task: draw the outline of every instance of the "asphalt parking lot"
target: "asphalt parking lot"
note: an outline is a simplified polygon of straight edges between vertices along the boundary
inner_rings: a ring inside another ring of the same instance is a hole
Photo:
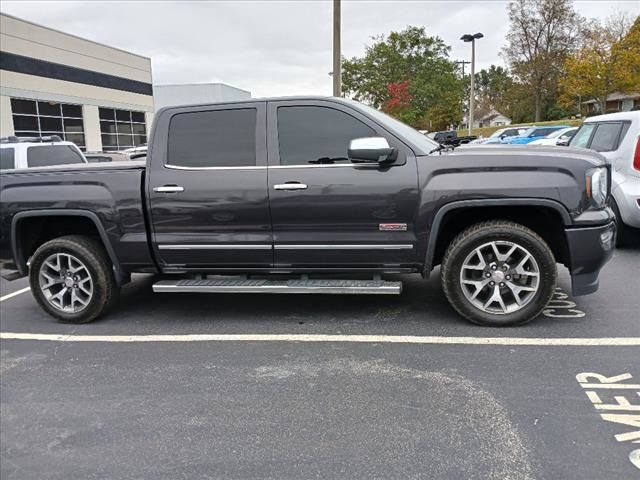
[[[619,250],[602,274],[600,292],[576,299],[569,296],[569,278],[562,268],[555,300],[538,320],[524,327],[503,329],[476,327],[457,317],[444,300],[436,273],[427,281],[407,276],[402,297],[175,295],[151,294],[152,277],[140,276],[124,289],[118,307],[96,323],[77,326],[57,323],[41,312],[27,291],[10,297],[28,284],[25,280],[1,283],[0,431],[2,479],[147,478],[362,478],[621,479],[640,478],[640,250]]]

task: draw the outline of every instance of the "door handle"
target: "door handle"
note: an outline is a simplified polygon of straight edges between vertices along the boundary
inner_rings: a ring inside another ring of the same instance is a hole
[[[305,184],[301,183],[287,183],[283,184],[278,184],[274,185],[274,190],[305,190],[309,187]]]
[[[174,193],[183,192],[184,190],[185,189],[181,186],[173,185],[167,185],[159,187],[155,187],[154,186],[153,191],[159,193]]]

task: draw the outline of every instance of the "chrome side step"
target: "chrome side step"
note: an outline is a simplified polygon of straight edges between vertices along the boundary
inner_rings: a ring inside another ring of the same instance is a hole
[[[319,280],[309,279],[281,280],[259,279],[183,279],[179,280],[163,280],[153,284],[153,291],[159,293],[271,293],[296,294],[390,294],[399,295],[402,290],[402,283],[379,280]]]

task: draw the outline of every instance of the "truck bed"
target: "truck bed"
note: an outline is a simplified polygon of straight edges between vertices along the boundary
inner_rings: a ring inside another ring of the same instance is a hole
[[[0,203],[4,206],[0,216],[0,259],[10,264],[12,224],[18,228],[35,212],[45,212],[49,220],[42,228],[55,228],[55,216],[59,213],[72,213],[94,223],[100,234],[107,237],[112,245],[113,253],[123,267],[141,269],[154,267],[148,246],[144,215],[143,184],[145,162],[115,162],[106,164],[75,164],[17,170],[5,170],[0,175]],[[44,235],[48,232],[38,231],[38,226],[33,226],[35,234]]]

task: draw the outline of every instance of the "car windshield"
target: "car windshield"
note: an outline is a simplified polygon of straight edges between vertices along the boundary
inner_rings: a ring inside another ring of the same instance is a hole
[[[391,128],[404,136],[419,147],[426,153],[441,145],[411,127],[380,111],[366,105],[354,101],[350,101],[357,105],[357,107],[365,111],[383,124],[389,125]]]
[[[595,123],[584,123],[579,129],[573,137],[570,142],[570,146],[575,147],[585,148],[591,136],[592,132],[595,127]]]
[[[571,129],[560,129],[553,132],[546,136],[546,138],[550,138],[548,139],[560,137],[562,134],[566,133],[566,132]]]

